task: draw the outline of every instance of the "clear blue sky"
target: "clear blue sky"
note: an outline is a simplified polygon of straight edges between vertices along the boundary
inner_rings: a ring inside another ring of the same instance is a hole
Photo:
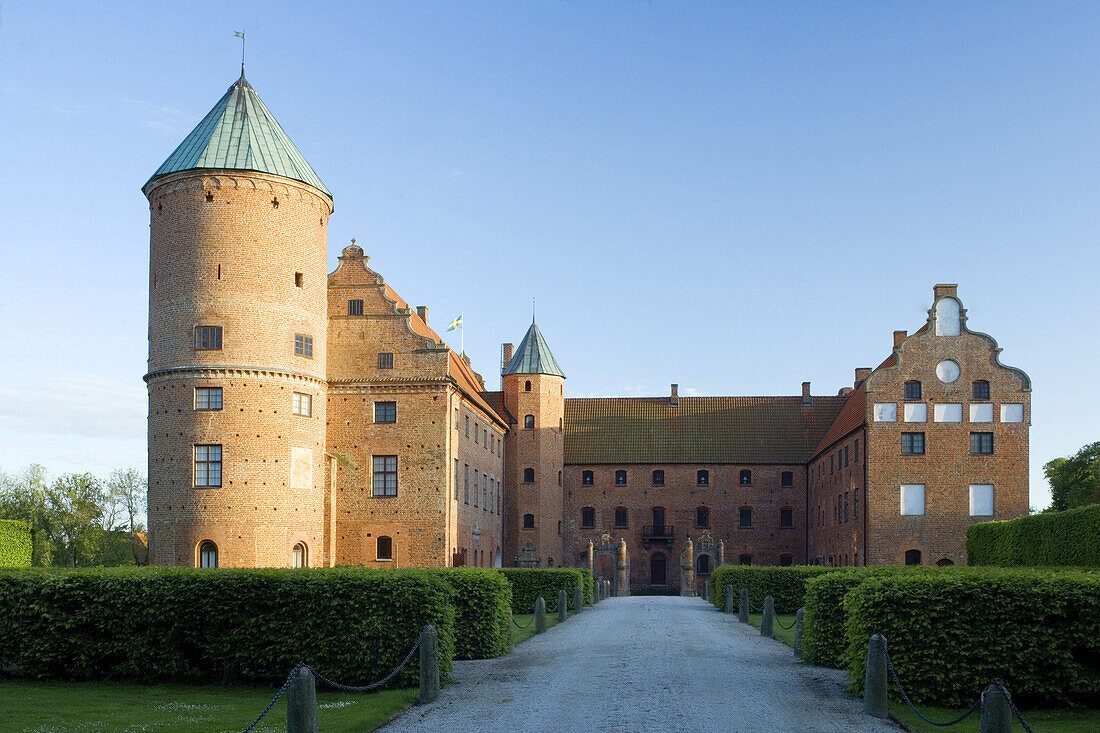
[[[240,49],[233,30],[248,31],[248,78],[336,198],[329,230],[330,264],[352,236],[365,248],[375,268],[412,304],[427,304],[438,329],[464,311],[466,350],[494,388],[501,341],[519,341],[530,319],[530,299],[573,395],[663,395],[673,381],[687,394],[796,394],[803,379],[824,395],[851,383],[853,367],[875,365],[890,352],[892,330],[922,326],[935,282],[957,282],[973,328],[998,338],[1005,360],[1033,377],[1032,505],[1049,503],[1041,463],[1100,438],[1098,236],[1100,232],[1100,3],[683,2],[117,3],[5,2],[0,16],[0,260],[7,279],[0,291],[0,471],[40,461],[55,472],[145,465],[148,209],[139,188],[237,76]]]

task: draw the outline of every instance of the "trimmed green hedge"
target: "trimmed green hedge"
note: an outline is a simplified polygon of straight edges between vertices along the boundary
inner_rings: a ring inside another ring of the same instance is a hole
[[[966,545],[969,565],[1018,566],[1057,566],[1100,567],[1100,504],[1059,512],[1048,512],[1006,521],[987,522],[973,525],[968,528]]]
[[[156,568],[115,568],[68,571],[37,569],[0,571],[0,665],[15,664],[26,677],[83,680],[118,678],[207,682],[236,677],[281,681],[298,660],[307,661],[321,673],[345,684],[373,683],[392,671],[407,656],[425,624],[433,624],[439,632],[441,674],[449,674],[455,650],[453,590],[437,573],[421,570],[382,571],[355,569],[259,570]],[[414,658],[390,684],[397,687],[417,686],[419,667]]]
[[[712,602],[719,610],[724,610],[726,585],[732,585],[734,589],[734,609],[738,611],[741,588],[748,588],[750,601],[754,606],[762,607],[765,596],[772,595],[777,613],[794,613],[802,606],[808,579],[836,569],[816,566],[757,566],[725,565],[716,569],[710,578]]]
[[[30,567],[32,559],[32,539],[30,525],[26,522],[19,520],[0,520],[0,567]]]
[[[1073,570],[941,568],[934,572],[892,573],[871,576],[847,593],[843,602],[848,643],[843,659],[858,689],[862,689],[868,637],[877,632],[885,635],[890,658],[907,693],[916,703],[957,707],[971,704],[990,681],[1001,679],[1016,699],[1045,704],[1065,701],[1071,685],[1090,693],[1100,693],[1100,575]]]
[[[503,568],[495,571],[504,575],[512,587],[512,611],[516,614],[533,614],[537,597],[542,596],[548,608],[555,608],[560,590],[565,589],[569,606],[573,608],[573,591],[575,586],[581,586],[585,602],[591,603],[591,593],[590,574],[587,569],[577,568],[548,568],[544,569],[526,568]]]
[[[595,580],[592,571],[587,568],[576,568],[581,571],[583,582],[581,583],[582,591],[582,601],[584,605],[592,606],[594,602],[594,594]]]
[[[509,650],[510,613],[512,592],[510,583],[498,573],[490,569],[460,568],[432,569],[426,572],[435,573],[454,590],[452,601],[455,609],[455,659],[483,659],[506,655]]]
[[[920,568],[910,568],[903,566],[833,567],[830,572],[807,579],[804,603],[805,611],[802,645],[802,661],[809,664],[835,668],[844,668],[843,656],[848,646],[846,627],[847,617],[842,604],[845,595],[869,577],[899,572],[919,572]]]

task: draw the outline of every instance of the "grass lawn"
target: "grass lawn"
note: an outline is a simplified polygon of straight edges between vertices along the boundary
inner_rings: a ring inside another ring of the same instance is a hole
[[[776,619],[783,624],[792,627],[789,629],[784,629],[780,627],[779,623],[773,623],[774,638],[784,643],[793,648],[794,644],[795,631],[793,626],[795,618],[795,614],[776,614]],[[756,614],[750,613],[750,624],[759,629],[762,621],[762,614]]]
[[[1093,733],[1100,729],[1100,710],[1085,708],[1074,709],[1021,711],[1025,719],[1035,733]],[[891,700],[888,705],[891,715],[909,730],[921,733],[944,730],[924,723],[903,702]],[[924,706],[918,706],[922,713],[933,721],[944,722],[955,719],[964,712],[965,708],[953,709]],[[966,733],[976,733],[979,729],[979,713],[975,712],[962,723],[952,726],[948,730]],[[1013,730],[1023,730],[1018,721],[1014,719]]]
[[[259,715],[277,691],[277,687],[244,687],[198,686],[175,684],[147,685],[101,682],[77,683],[0,680],[0,694],[4,731],[33,733],[73,733],[88,731],[168,731],[183,733],[239,733]],[[419,695],[416,688],[358,694],[318,691],[319,722],[322,730],[346,733],[363,733],[381,725],[414,703]],[[255,730],[282,733],[286,730],[286,703],[284,694]]]
[[[534,614],[522,614],[513,616],[515,623],[526,628],[514,628],[515,634],[514,640],[517,645],[530,638],[535,635]],[[546,613],[547,631],[558,623],[558,613]],[[576,614],[574,611],[568,612],[569,618]]]

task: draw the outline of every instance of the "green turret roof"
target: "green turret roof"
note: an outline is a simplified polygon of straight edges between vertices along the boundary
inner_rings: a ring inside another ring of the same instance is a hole
[[[241,76],[152,176],[151,181],[161,175],[195,169],[222,169],[255,171],[277,175],[303,182],[332,196],[245,78],[242,68]]]
[[[536,324],[533,322],[511,360],[502,372],[503,375],[514,374],[547,374],[565,377]]]

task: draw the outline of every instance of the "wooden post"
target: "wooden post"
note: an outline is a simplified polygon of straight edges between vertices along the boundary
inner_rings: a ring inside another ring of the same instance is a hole
[[[774,638],[774,602],[772,596],[769,595],[765,597],[760,631],[761,635],[767,638]]]
[[[981,693],[981,708],[979,726],[980,733],[1012,733],[1012,714],[1009,704],[1009,694],[999,683],[993,682]]]
[[[566,590],[560,589],[558,597],[558,622],[565,622],[568,618],[568,604]]]
[[[804,630],[804,622],[805,608],[799,608],[796,614],[795,627],[794,654],[796,659],[802,659],[802,641]]]
[[[750,602],[747,588],[741,588],[738,614],[739,622],[749,624]]]
[[[428,624],[422,632],[422,636],[420,645],[419,704],[425,704],[435,701],[440,695],[440,674],[438,633],[434,626]]]
[[[864,713],[879,718],[888,718],[887,683],[888,673],[886,655],[886,639],[880,634],[875,634],[869,638],[865,670],[864,693]]]
[[[734,609],[734,593],[732,585],[728,584],[725,590],[725,612],[732,614]]]
[[[316,683],[314,675],[308,667],[299,667],[295,671],[287,691],[287,733],[318,733],[318,711],[316,697]]]
[[[579,585],[574,588],[573,598],[574,600],[574,609],[576,613],[580,613],[583,609],[583,595],[581,587]]]
[[[544,599],[540,596],[536,599],[535,614],[535,634],[541,634],[546,632],[546,607]]]

